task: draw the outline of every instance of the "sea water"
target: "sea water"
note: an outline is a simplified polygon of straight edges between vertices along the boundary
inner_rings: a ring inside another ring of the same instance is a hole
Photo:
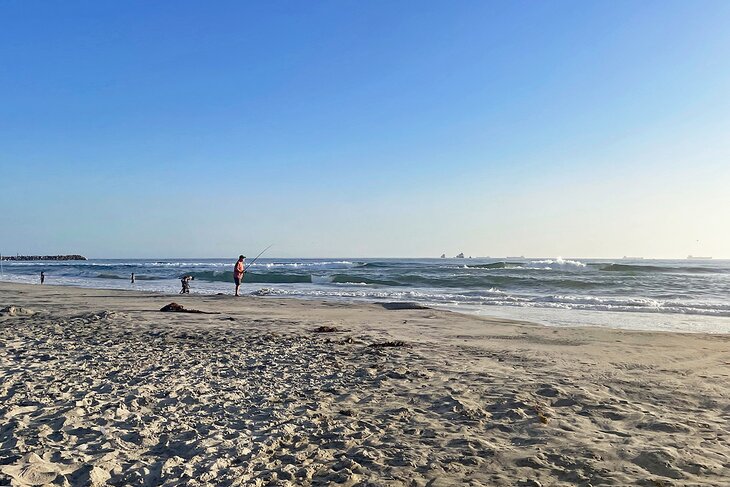
[[[470,313],[509,318],[562,326],[594,325],[634,329],[730,333],[730,261],[570,259],[554,258],[510,259],[284,259],[259,259],[249,269],[241,289],[245,294],[369,302],[408,301]],[[170,293],[179,292],[181,275],[192,274],[191,293],[212,294],[233,292],[232,273],[235,259],[105,259],[81,261],[3,262],[2,281],[38,283],[40,271],[45,271],[47,285],[71,285],[95,288],[132,289]],[[133,272],[137,282],[129,283]]]

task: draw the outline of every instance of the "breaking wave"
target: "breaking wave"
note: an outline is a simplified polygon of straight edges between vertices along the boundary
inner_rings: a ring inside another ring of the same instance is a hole
[[[586,268],[586,264],[582,262],[578,261],[565,259],[559,257],[556,259],[550,259],[542,260],[530,261],[529,265],[548,269],[581,269]]]
[[[482,264],[467,264],[465,268],[482,269],[514,269],[537,270],[571,270],[582,269],[588,267],[585,263],[578,261],[559,258],[555,259],[533,260],[522,262],[512,262],[504,261]]]
[[[625,312],[685,314],[725,317],[730,317],[730,305],[725,305],[707,302],[663,301],[646,298],[603,298],[569,295],[555,295],[540,297],[531,297],[511,295],[495,289],[486,290],[479,293],[446,293],[405,290],[372,289],[344,290],[321,288],[313,288],[305,290],[296,290],[280,288],[262,288],[251,292],[252,295],[292,296],[318,298],[342,298],[358,300],[413,300],[430,305],[462,305],[503,306],[527,308],[545,308],[571,310]]]
[[[478,264],[466,265],[466,268],[487,269],[496,269],[519,268],[524,268],[524,263],[518,262],[493,262],[495,263],[483,264]]]

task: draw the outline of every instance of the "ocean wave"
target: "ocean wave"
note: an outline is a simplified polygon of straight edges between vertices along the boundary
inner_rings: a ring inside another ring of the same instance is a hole
[[[99,273],[94,277],[101,279],[126,280],[131,280],[131,273],[129,274],[122,275],[107,273]],[[146,280],[150,281],[155,280],[160,280],[161,278],[156,276],[152,276],[139,274],[135,273],[135,280]]]
[[[685,273],[720,273],[727,272],[722,269],[706,267],[689,267],[683,266],[679,267],[646,265],[626,264],[609,264],[600,268],[601,271],[622,272],[644,272]]]
[[[394,286],[404,286],[408,284],[404,283],[395,280],[371,278],[358,275],[340,274],[336,274],[331,278],[331,282],[343,284],[366,284],[371,285]]]
[[[477,264],[465,265],[466,268],[485,269],[494,269],[523,268],[525,263],[517,262],[507,262],[501,261],[497,262],[485,264]]]
[[[481,289],[500,288],[523,289],[592,289],[606,285],[589,280],[571,279],[547,279],[526,275],[473,275],[464,275],[460,274],[442,275],[407,273],[380,275],[366,274],[362,272],[325,274],[309,273],[248,271],[243,282],[256,283],[309,283],[317,285],[342,284],[422,288],[446,288]],[[216,282],[232,282],[232,272],[227,271],[193,271],[189,273],[198,280]]]
[[[244,282],[249,283],[267,283],[272,284],[279,283],[283,284],[290,283],[335,284],[370,285],[393,286],[405,286],[409,284],[403,283],[396,280],[382,279],[341,273],[329,275],[321,275],[305,273],[296,273],[274,272],[266,273],[249,271],[246,272]],[[192,276],[197,280],[215,282],[231,282],[233,278],[232,272],[226,271],[193,271],[188,274]]]
[[[119,275],[107,273],[100,273],[95,276],[96,278],[105,279],[125,279],[129,277],[124,277]]]
[[[354,290],[319,289],[298,290],[278,288],[263,288],[250,293],[254,295],[291,296],[318,298],[341,298],[359,300],[377,300],[381,299],[402,300],[414,300],[429,305],[460,305],[501,306],[592,311],[631,312],[699,315],[725,317],[730,316],[730,306],[713,303],[691,302],[660,302],[647,298],[630,298],[624,299],[561,295],[539,298],[511,295],[500,292],[489,295],[478,296],[455,293],[430,293],[415,291],[376,290],[372,289]]]
[[[250,265],[250,267],[281,268],[291,268],[295,269],[315,267],[323,269],[337,269],[354,267],[363,265],[363,262],[355,262],[343,260],[341,261],[326,261],[304,262],[257,262]]]
[[[656,299],[639,297],[629,298],[610,298],[591,296],[554,295],[537,298],[535,302],[571,304],[613,306],[644,308],[659,308],[665,305],[665,302]]]
[[[143,267],[181,268],[196,267],[228,267],[232,268],[235,264],[235,260],[230,260],[232,261],[220,262],[185,261],[168,261],[146,262],[136,264],[136,266]],[[134,263],[129,265],[135,265]]]
[[[378,261],[358,263],[360,264],[356,267],[365,269],[372,268],[402,269],[404,268],[421,267],[425,265],[431,267],[435,266],[432,264],[426,264],[418,262],[407,261],[397,261]]]
[[[502,261],[484,264],[468,264],[464,267],[475,269],[502,269],[517,270],[521,269],[528,270],[573,270],[586,268],[586,264],[580,261],[568,260],[559,257],[555,259],[536,260],[521,262],[516,262]]]
[[[531,266],[539,266],[540,268],[551,269],[581,269],[586,267],[585,263],[579,261],[564,259],[559,257],[555,259],[551,259],[530,261],[528,265]]]
[[[665,300],[643,297],[608,297],[586,296],[558,295],[553,295],[534,300],[537,302],[547,302],[571,304],[576,304],[606,307],[640,308],[645,309],[649,308],[658,310],[667,309],[684,309],[705,310],[715,312],[726,312],[730,313],[730,304],[725,304],[712,302],[692,300]]]
[[[248,283],[267,283],[274,284],[278,283],[282,284],[291,283],[311,283],[313,278],[308,274],[263,273],[263,274],[249,271],[246,272],[244,281]],[[225,271],[195,271],[188,273],[197,280],[213,282],[233,282],[233,273],[227,270]]]

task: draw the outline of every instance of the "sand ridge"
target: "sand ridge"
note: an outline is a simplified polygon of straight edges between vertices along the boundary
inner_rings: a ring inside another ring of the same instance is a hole
[[[0,316],[0,484],[25,485],[514,485],[526,486],[573,485],[719,486],[730,483],[728,336],[622,332],[597,329],[556,329],[486,320],[430,310],[388,310],[380,307],[270,299],[185,298],[185,307],[221,311],[221,315],[184,315],[154,311],[171,300],[157,295],[0,284],[0,307],[12,304],[36,313]],[[375,347],[370,345],[400,341],[409,346]],[[320,325],[335,329],[316,334]]]

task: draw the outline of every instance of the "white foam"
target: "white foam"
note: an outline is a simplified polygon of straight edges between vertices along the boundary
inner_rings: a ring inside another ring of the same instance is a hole
[[[555,260],[551,259],[531,261],[529,264],[533,266],[535,265],[540,266],[539,269],[570,269],[585,268],[587,267],[585,263],[579,261],[564,259],[561,257],[557,257]]]

